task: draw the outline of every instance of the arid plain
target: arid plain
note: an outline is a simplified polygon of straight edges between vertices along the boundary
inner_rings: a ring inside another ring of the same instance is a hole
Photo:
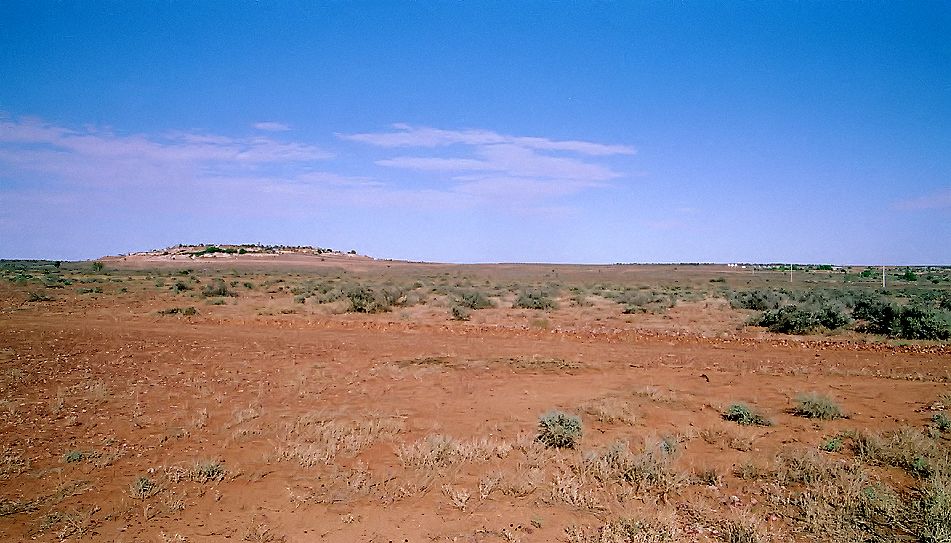
[[[947,340],[903,339],[869,331],[858,317],[835,329],[821,326],[794,336],[751,325],[763,311],[742,308],[743,292],[773,293],[785,305],[817,291],[886,296],[898,306],[949,296],[951,270],[888,270],[890,288],[880,291],[880,269],[801,267],[792,273],[779,269],[718,265],[445,265],[376,260],[338,253],[239,254],[198,249],[195,255],[146,254],[81,263],[5,262],[0,292],[0,541],[210,542],[214,541],[507,542],[766,541],[949,541],[951,537],[951,348]],[[581,425],[555,428],[566,441],[557,442],[539,425],[558,416]],[[848,314],[857,304],[828,296]]]

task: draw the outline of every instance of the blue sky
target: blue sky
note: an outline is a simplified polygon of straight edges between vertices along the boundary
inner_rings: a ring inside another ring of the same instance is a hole
[[[602,263],[716,261],[951,264],[951,4],[945,2],[370,2],[0,2],[0,258],[85,259],[188,242],[313,244],[388,258],[461,262],[530,261]]]

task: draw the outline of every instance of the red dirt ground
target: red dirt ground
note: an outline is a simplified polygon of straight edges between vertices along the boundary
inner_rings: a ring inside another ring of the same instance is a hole
[[[0,469],[0,540],[183,541],[566,541],[566,527],[593,527],[630,514],[671,520],[683,541],[718,541],[722,517],[749,519],[768,537],[809,541],[771,501],[768,485],[738,477],[734,471],[745,464],[768,465],[780,450],[815,449],[827,436],[853,429],[881,432],[929,423],[936,398],[949,391],[951,352],[947,345],[892,345],[853,336],[797,338],[742,328],[746,316],[717,298],[680,303],[663,314],[622,315],[613,302],[542,312],[501,307],[476,311],[469,322],[450,321],[445,306],[426,304],[375,315],[343,313],[259,289],[215,306],[153,287],[144,274],[174,273],[183,263],[107,261],[123,284],[104,282],[103,293],[77,294],[72,287],[52,292],[54,302],[28,303],[30,285],[0,283],[0,448],[5,452]],[[674,470],[685,475],[715,469],[719,484],[682,483],[667,492],[623,490],[585,482],[575,503],[563,498],[559,476],[584,454],[623,440],[633,447],[663,438],[677,442]],[[400,276],[458,274],[505,283],[531,278],[569,282],[593,279],[654,284],[671,277],[669,268],[510,266],[459,267],[356,261],[346,272]],[[397,452],[433,433],[482,443],[489,453],[466,461],[421,467],[406,464]],[[581,414],[586,428],[580,451],[552,451],[533,443],[539,415],[554,408]],[[291,284],[310,262],[229,263],[194,267],[205,278],[238,271],[240,281],[285,276]],[[790,414],[795,396],[812,390],[832,396],[850,418],[819,423]],[[724,407],[744,400],[773,418],[773,427],[742,427],[720,418]],[[676,280],[696,285],[728,271],[686,271]],[[599,421],[591,407],[602,402],[628,420]],[[184,305],[198,306],[196,316],[159,316],[157,310]],[[901,471],[885,467],[875,473],[901,488],[909,482]],[[196,474],[194,465],[205,461],[222,466],[224,473]],[[135,483],[144,476],[155,487],[136,493]],[[84,453],[79,461],[65,461],[70,450]]]

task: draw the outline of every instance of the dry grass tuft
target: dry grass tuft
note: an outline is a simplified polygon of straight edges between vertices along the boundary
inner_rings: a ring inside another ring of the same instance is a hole
[[[404,466],[422,469],[436,469],[454,466],[466,462],[484,462],[494,457],[503,458],[511,452],[513,446],[507,442],[488,438],[475,438],[468,440],[460,440],[452,437],[439,434],[430,434],[424,438],[411,444],[402,444],[397,449],[397,455]]]
[[[165,473],[168,480],[174,483],[178,483],[184,481],[189,481],[202,484],[210,482],[216,482],[224,480],[227,473],[222,462],[215,460],[201,460],[189,465],[174,465],[165,467]]]
[[[594,490],[588,487],[587,481],[584,473],[566,469],[555,475],[552,485],[552,498],[557,502],[562,502],[579,509],[595,511],[603,508]]]
[[[633,406],[630,402],[620,398],[614,397],[604,397],[587,402],[581,406],[582,412],[593,417],[599,422],[607,424],[621,423],[628,425],[633,425],[636,421],[636,417]]]
[[[323,464],[331,464],[340,453],[353,457],[378,441],[390,438],[403,431],[404,425],[402,418],[370,415],[365,419],[354,420],[338,419],[317,413],[303,416],[287,429],[284,443],[279,446],[277,452],[278,458],[282,460],[296,460],[303,468]]]
[[[449,498],[452,505],[462,511],[466,511],[466,505],[471,497],[469,491],[463,488],[457,488],[450,485],[443,485],[442,489],[444,494]]]
[[[589,474],[602,485],[619,484],[631,485],[639,492],[648,492],[665,500],[668,494],[684,484],[686,480],[685,476],[674,471],[671,465],[675,452],[667,440],[646,440],[640,450],[632,452],[626,443],[618,442],[599,452],[588,453],[583,460],[579,470]]]
[[[675,523],[662,521],[657,519],[618,519],[604,524],[597,528],[570,526],[565,530],[567,543],[659,543],[676,541],[680,532]]]

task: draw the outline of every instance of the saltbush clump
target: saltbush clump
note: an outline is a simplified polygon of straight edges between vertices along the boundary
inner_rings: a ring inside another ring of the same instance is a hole
[[[935,340],[945,340],[951,338],[951,321],[946,312],[919,304],[901,307],[879,299],[868,299],[858,302],[853,310],[853,317],[866,321],[863,329],[868,332],[904,339]]]
[[[561,411],[551,411],[539,417],[537,440],[549,447],[556,448],[574,448],[580,441],[583,432],[581,418]]]
[[[751,290],[735,292],[730,293],[728,297],[731,307],[738,309],[747,309],[763,311],[768,310],[777,309],[783,301],[783,297],[781,293],[772,290],[762,289],[753,289]]]
[[[351,288],[346,291],[346,297],[349,298],[351,304],[350,311],[360,313],[378,313],[387,312],[391,310],[393,306],[398,306],[403,305],[406,301],[406,297],[401,289],[395,288],[372,288],[364,286],[357,286]]]
[[[236,294],[228,289],[227,284],[221,278],[212,280],[211,284],[207,285],[202,289],[201,293],[203,297],[213,297],[236,296]]]
[[[457,294],[456,305],[475,310],[489,308],[493,306],[491,300],[481,292],[477,291],[466,291]]]
[[[761,414],[756,411],[745,404],[741,403],[734,403],[721,415],[725,420],[732,421],[745,426],[753,425],[762,426],[769,426],[773,423]]]
[[[777,309],[765,311],[756,324],[767,327],[771,332],[794,334],[805,334],[823,328],[832,330],[844,327],[852,322],[851,318],[844,311],[841,307],[829,303],[817,306],[787,305]]]
[[[518,308],[545,310],[553,309],[557,306],[555,302],[543,292],[538,290],[528,290],[521,292],[515,302],[513,307]]]
[[[86,454],[81,451],[77,450],[71,450],[65,454],[63,459],[65,463],[71,463],[80,462],[86,458]]]
[[[827,396],[816,393],[810,393],[798,396],[796,400],[797,404],[793,409],[793,413],[798,416],[823,420],[831,420],[845,417],[845,415],[836,402]]]
[[[949,322],[948,316],[926,307],[914,305],[901,308],[898,312],[897,322],[891,326],[893,335],[905,339],[938,340],[945,340],[951,338],[951,322]]]
[[[937,413],[932,416],[932,421],[939,432],[946,432],[951,430],[951,419],[944,413]]]

